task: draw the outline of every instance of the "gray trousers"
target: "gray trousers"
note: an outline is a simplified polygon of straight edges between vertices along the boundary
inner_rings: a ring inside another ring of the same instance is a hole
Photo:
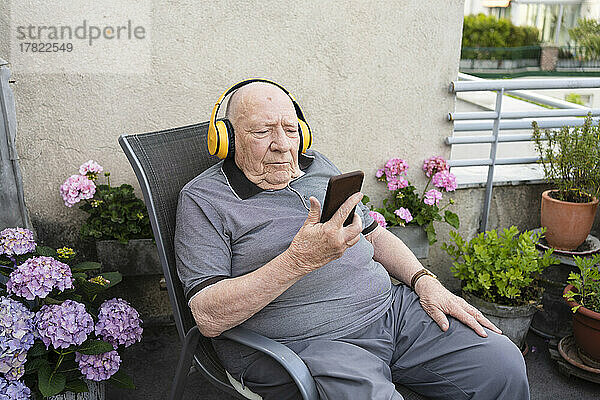
[[[488,337],[482,338],[464,324],[451,317],[449,329],[445,332],[425,313],[413,291],[403,284],[393,287],[393,304],[386,314],[372,324],[356,332],[335,340],[310,339],[286,344],[303,359],[315,380],[321,399],[392,400],[403,400],[402,396],[396,391],[394,381],[433,399],[488,399],[529,400],[529,389],[524,359],[516,346],[507,338],[486,329]],[[302,399],[288,374],[275,361],[261,353],[255,351],[245,356],[246,367],[239,376],[244,384],[267,400]]]

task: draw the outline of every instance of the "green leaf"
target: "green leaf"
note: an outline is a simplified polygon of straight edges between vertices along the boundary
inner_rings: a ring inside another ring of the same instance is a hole
[[[61,373],[56,373],[52,375],[52,368],[47,364],[45,365],[41,365],[38,370],[38,386],[41,393],[46,397],[54,396],[62,392],[65,388],[66,380],[66,376]]]
[[[365,205],[370,202],[370,198],[366,195],[363,195],[363,197],[361,201],[363,205],[364,204]]]
[[[109,381],[113,383],[116,386],[121,388],[130,389],[135,389],[135,386],[131,377],[130,377],[120,369],[117,372],[109,378]]]
[[[95,339],[89,339],[85,341],[85,342],[81,344],[77,350],[78,353],[89,355],[95,355],[107,352],[113,351],[114,347],[110,343]]]
[[[41,341],[36,341],[34,344],[27,353],[27,357],[29,358],[33,358],[42,356],[48,353],[49,352]]]
[[[99,274],[101,276],[111,282],[106,286],[104,286],[104,288],[108,288],[112,287],[116,285],[122,281],[122,274],[118,272],[106,272]]]
[[[81,393],[90,391],[86,383],[81,379],[73,379],[75,380],[71,380],[66,383],[65,388],[70,391],[76,393]]]
[[[101,267],[101,263],[89,261],[85,261],[76,265],[71,268],[72,272],[79,272],[91,270],[99,270]]]
[[[458,215],[448,210],[446,210],[444,216],[444,220],[449,224],[456,229],[459,229],[460,224],[459,221]]]
[[[56,304],[62,304],[63,302],[63,301],[55,299],[51,297],[47,296],[47,297],[43,299],[44,303],[47,304],[51,304],[49,305]]]
[[[49,361],[45,358],[36,358],[32,359],[29,359],[25,365],[25,373],[28,374],[34,373],[38,371],[40,367],[45,366],[49,366]]]
[[[425,226],[425,231],[427,235],[429,243],[429,245],[430,245],[434,244],[437,240],[436,238],[436,234],[435,230],[433,226],[433,223],[429,223],[429,224]]]
[[[56,251],[52,248],[47,246],[37,246],[35,251],[36,255],[41,256],[56,257],[57,255]]]

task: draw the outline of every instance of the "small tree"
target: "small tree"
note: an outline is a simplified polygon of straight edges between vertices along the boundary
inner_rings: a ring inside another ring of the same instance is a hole
[[[583,47],[585,52],[585,59],[596,59],[600,58],[600,21],[597,20],[584,18],[578,20],[578,26],[569,29],[570,38],[579,46]]]

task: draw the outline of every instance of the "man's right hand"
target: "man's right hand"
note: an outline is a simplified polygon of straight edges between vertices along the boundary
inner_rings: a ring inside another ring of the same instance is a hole
[[[343,223],[354,208],[362,199],[363,194],[359,192],[349,197],[340,207],[331,219],[324,223],[320,223],[321,209],[319,201],[314,197],[310,197],[311,207],[307,219],[299,231],[295,236],[287,252],[293,261],[295,272],[304,275],[342,256],[345,250],[358,242],[362,228],[361,218],[355,213],[352,223],[344,228]]]

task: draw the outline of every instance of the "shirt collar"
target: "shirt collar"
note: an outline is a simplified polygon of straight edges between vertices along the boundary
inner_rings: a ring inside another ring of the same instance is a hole
[[[248,179],[235,162],[233,157],[225,159],[221,168],[223,173],[225,176],[228,184],[236,196],[242,200],[245,200],[265,190],[259,187]],[[303,154],[299,154],[298,160],[300,169],[304,171],[311,165],[315,156]]]

